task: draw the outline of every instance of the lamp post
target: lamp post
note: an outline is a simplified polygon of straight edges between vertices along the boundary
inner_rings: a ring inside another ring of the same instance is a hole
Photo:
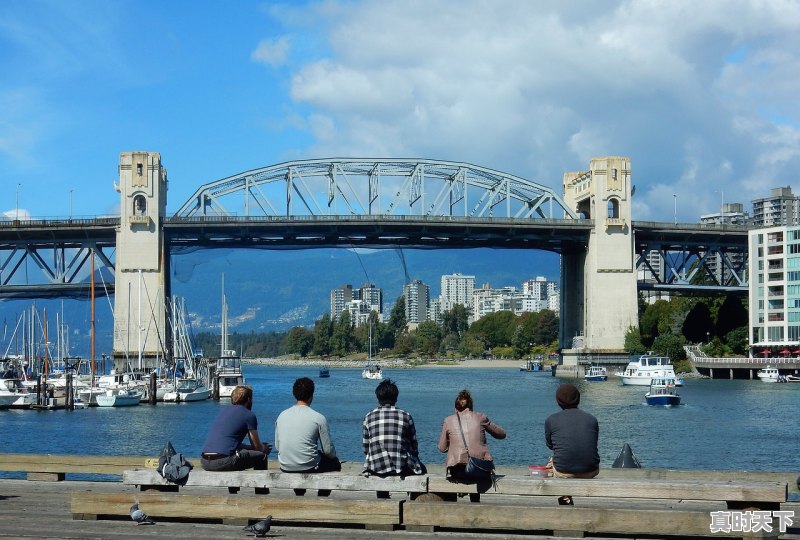
[[[73,191],[71,188],[69,191],[69,220],[73,219],[72,218],[72,197]]]
[[[16,198],[16,210],[15,208],[16,214],[16,221],[20,220],[19,219],[19,193],[21,185],[21,183],[17,183]]]
[[[677,194],[673,194],[674,200],[674,224],[677,225]]]

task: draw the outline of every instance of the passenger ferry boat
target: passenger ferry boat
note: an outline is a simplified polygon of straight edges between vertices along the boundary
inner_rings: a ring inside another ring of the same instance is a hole
[[[624,371],[615,373],[621,380],[623,385],[629,385],[650,386],[652,378],[673,378],[678,386],[684,385],[682,379],[676,377],[673,367],[668,357],[664,356],[656,356],[649,352],[648,354],[640,356],[638,360],[629,362]]]
[[[677,392],[676,380],[673,378],[666,378],[658,377],[651,380],[649,391],[644,395],[648,405],[655,405],[676,406],[680,404],[681,398]]]

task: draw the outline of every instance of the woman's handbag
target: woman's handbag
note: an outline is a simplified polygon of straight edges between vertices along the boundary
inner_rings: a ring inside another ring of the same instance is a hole
[[[463,443],[468,455],[468,459],[465,470],[465,476],[470,479],[479,480],[489,480],[493,478],[493,474],[494,466],[493,461],[470,456],[469,451],[463,431],[459,415],[456,413],[459,427],[459,431],[461,435]]]

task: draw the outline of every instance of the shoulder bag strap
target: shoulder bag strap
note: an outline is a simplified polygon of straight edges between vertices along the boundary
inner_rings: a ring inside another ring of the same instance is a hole
[[[459,431],[466,450],[469,458],[469,451],[466,440],[464,435],[462,426],[459,414],[456,411],[456,415],[458,423]]]

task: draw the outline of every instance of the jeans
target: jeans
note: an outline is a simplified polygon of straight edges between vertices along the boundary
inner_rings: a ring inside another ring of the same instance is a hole
[[[267,454],[254,450],[241,449],[236,451],[233,455],[210,460],[201,456],[201,466],[204,470],[217,472],[224,471],[239,471],[248,469],[263,470],[268,469]]]

